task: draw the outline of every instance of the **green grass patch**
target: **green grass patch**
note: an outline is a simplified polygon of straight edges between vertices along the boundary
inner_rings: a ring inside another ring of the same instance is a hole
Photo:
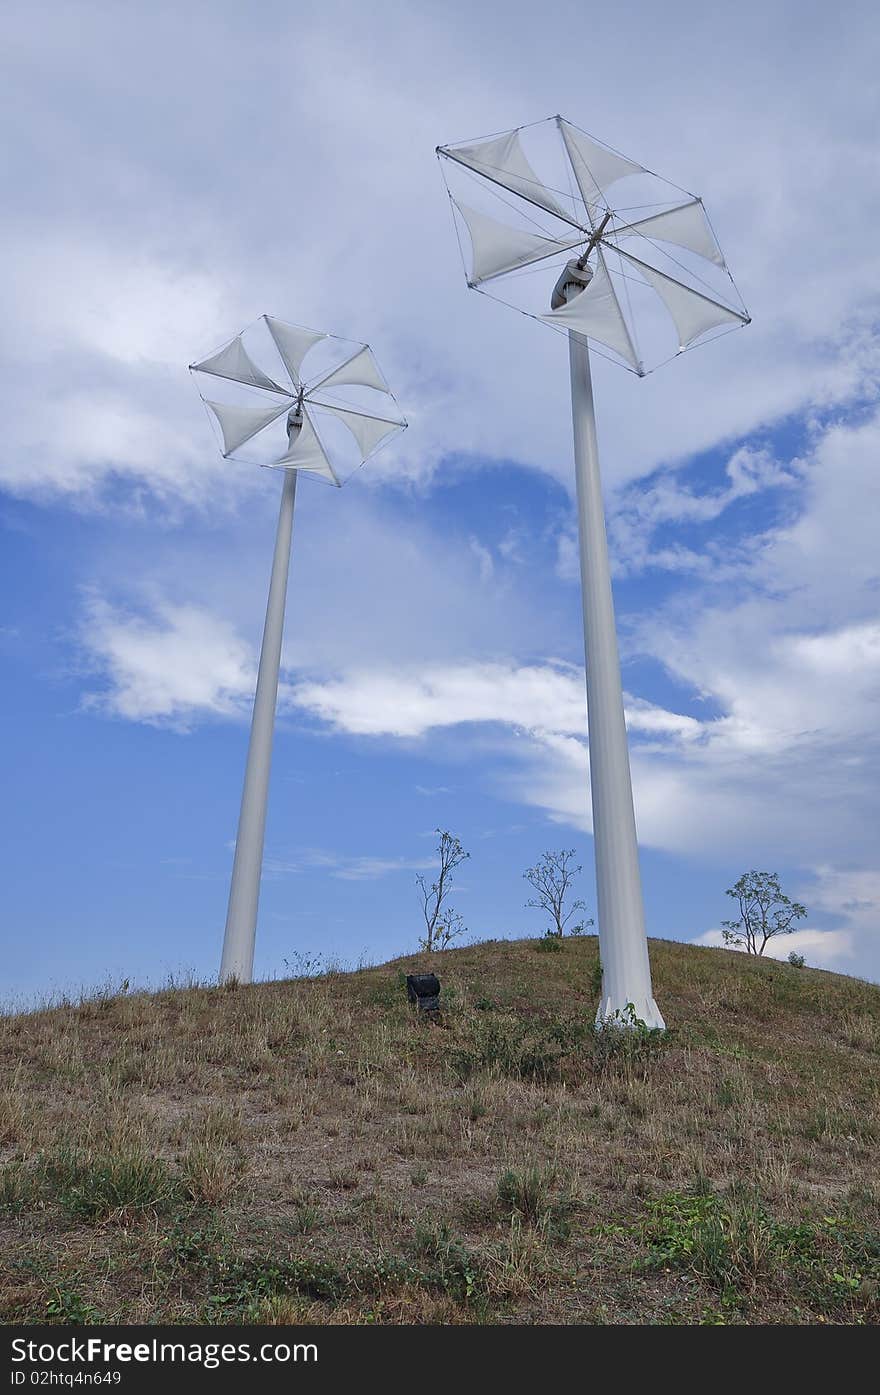
[[[70,1220],[93,1223],[112,1218],[128,1220],[169,1212],[183,1200],[182,1186],[162,1160],[140,1153],[114,1153],[105,1157],[91,1157],[65,1149],[45,1167],[46,1182],[62,1210]]]

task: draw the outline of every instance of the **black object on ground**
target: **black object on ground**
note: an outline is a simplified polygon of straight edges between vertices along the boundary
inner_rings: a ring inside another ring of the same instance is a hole
[[[407,998],[411,1004],[417,1004],[419,1011],[426,1012],[439,1012],[439,1004],[440,982],[435,974],[411,974],[406,977]]]

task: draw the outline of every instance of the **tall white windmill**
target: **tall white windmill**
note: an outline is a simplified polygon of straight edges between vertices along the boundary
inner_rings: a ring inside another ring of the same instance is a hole
[[[641,376],[676,354],[749,321],[699,197],[678,188],[558,117],[474,142],[437,147],[450,198],[469,286],[507,303],[568,335],[585,646],[591,787],[603,990],[597,1019],[602,1022],[633,1007],[635,1017],[656,1028],[665,1026],[652,993],[597,443],[589,347]],[[539,178],[523,144],[523,131],[533,159],[546,175]]]
[[[234,860],[220,972],[221,981],[251,982],[252,975],[269,781],[297,478],[302,470],[336,486],[406,424],[369,346],[290,324],[265,315],[217,351],[189,367],[200,379],[200,393],[219,436],[223,458],[246,459],[283,472],[284,476]],[[226,402],[206,396],[205,380],[224,380]],[[307,353],[318,369],[312,376],[303,376],[302,365]]]

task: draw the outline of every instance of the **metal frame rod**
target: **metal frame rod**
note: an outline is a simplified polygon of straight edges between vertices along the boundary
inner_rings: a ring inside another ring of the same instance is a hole
[[[584,337],[569,330],[570,367],[589,732],[590,773],[600,950],[604,986],[596,1019],[599,1024],[612,1020],[628,1026],[630,1004],[635,1018],[653,1029],[666,1026],[653,997],[647,944],[620,668],[600,472],[588,344]]]
[[[243,984],[252,982],[254,954],[272,750],[291,547],[297,471],[286,468],[281,499],[240,812],[220,972],[221,983],[233,979]]]

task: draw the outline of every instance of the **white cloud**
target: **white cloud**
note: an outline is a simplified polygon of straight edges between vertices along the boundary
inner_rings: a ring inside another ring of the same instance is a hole
[[[41,356],[51,353],[61,386],[77,371],[77,357],[87,353],[117,364],[145,367],[158,364],[186,365],[192,358],[194,342],[208,346],[218,320],[243,307],[231,303],[222,281],[204,266],[191,263],[180,248],[149,251],[140,240],[125,246],[98,225],[72,239],[54,221],[38,222],[17,238],[7,223],[2,250],[10,278],[7,307],[29,330],[18,347],[19,354]],[[29,289],[39,283],[42,293],[35,299]]]
[[[880,867],[860,867],[849,862],[846,866],[819,865],[812,876],[805,879],[797,894],[809,908],[811,918],[819,918],[831,927],[825,933],[834,935],[850,947],[852,957],[866,977],[880,980]],[[811,957],[810,962],[824,962]]]
[[[559,579],[565,581],[572,581],[579,580],[580,574],[577,536],[573,525],[564,526],[556,538],[557,551],[556,564],[556,573]]]
[[[437,143],[557,109],[584,121],[582,54],[558,49],[569,6],[560,4],[558,21],[494,2],[467,16],[468,43],[453,10],[337,4],[308,16],[274,7],[268,30],[222,0],[206,24],[192,23],[171,6],[54,8],[52,25],[21,9],[6,36],[18,138],[5,236],[7,379],[21,404],[0,464],[8,489],[93,493],[118,476],[189,499],[201,497],[200,460],[212,461],[212,445],[183,368],[187,361],[265,310],[373,341],[413,423],[413,430],[371,464],[370,477],[424,479],[450,454],[517,460],[569,480],[571,446],[564,347],[545,330],[466,293],[432,150]],[[800,410],[849,402],[870,389],[878,367],[869,288],[880,285],[874,148],[876,83],[860,15],[837,27],[784,5],[770,21],[763,6],[739,7],[737,27],[719,46],[716,16],[684,3],[674,24],[655,6],[638,10],[638,46],[622,37],[617,13],[590,15],[596,52],[626,52],[627,99],[614,62],[591,73],[591,105],[607,115],[599,135],[704,194],[753,314],[754,325],[640,383],[600,362],[596,375],[606,479],[616,485]],[[77,429],[43,434],[43,383],[62,398]],[[681,107],[668,94],[682,91],[701,116],[682,136]],[[279,132],[295,133],[297,177],[289,176]],[[102,426],[108,394],[131,423]],[[791,62],[790,24],[797,23],[802,62]],[[814,100],[813,59],[823,67],[822,102]],[[118,52],[138,54],[120,85]],[[290,82],[289,53],[296,50],[298,80]],[[58,121],[76,103],[78,122]],[[85,442],[105,443],[88,459]]]
[[[238,715],[254,691],[255,671],[251,650],[222,619],[192,605],[161,604],[151,619],[118,612],[97,596],[91,600],[81,637],[85,651],[104,680],[104,687],[87,695],[85,704],[124,719],[186,728],[193,720],[210,715],[225,717]]]
[[[847,502],[880,489],[878,420],[870,418],[853,427],[817,432],[811,450],[799,462],[801,511],[796,521],[768,535],[729,596],[691,590],[642,622],[633,641],[638,652],[656,657],[696,698],[689,713],[674,712],[637,694],[626,699],[639,834],[646,844],[682,854],[726,853],[740,861],[761,845],[804,865],[872,858],[877,812],[872,766],[877,750],[876,705],[880,684],[880,590],[871,510]],[[498,576],[484,585],[480,608],[470,603],[479,566],[470,547],[435,546],[427,536],[406,538],[367,515],[363,534],[341,533],[338,559],[322,538],[298,566],[319,566],[314,595],[328,589],[328,614],[300,608],[288,665],[298,669],[281,698],[336,730],[357,735],[415,739],[459,725],[495,726],[491,741],[509,795],[581,827],[589,827],[583,676],[573,664],[472,658],[487,651],[487,633],[513,650],[526,608]],[[160,606],[156,613],[95,611],[88,646],[109,680],[101,701],[108,710],[142,720],[191,721],[201,712],[226,715],[246,708],[254,673],[250,652],[235,630],[203,602],[201,609]],[[346,602],[333,586],[343,558],[357,553],[379,591]],[[729,472],[738,480],[789,472],[765,458]],[[249,608],[261,614],[262,594]]]
[[[409,673],[398,670],[356,672],[334,679],[296,684],[293,693],[295,703],[336,728],[358,735],[385,735],[407,738],[421,737],[433,729],[475,722],[503,723],[516,727],[571,730],[585,725],[585,702],[582,683],[568,669],[538,665],[517,667],[494,663],[464,663],[420,669]]]
[[[482,582],[490,581],[494,574],[494,564],[491,551],[475,537],[471,536],[469,540],[470,549],[479,564],[479,575]]]
[[[366,855],[350,857],[320,849],[306,849],[291,857],[267,857],[264,862],[264,873],[277,876],[316,869],[325,871],[334,878],[346,881],[374,881],[399,872],[413,873],[426,871],[435,866],[435,859],[412,859]]]
[[[781,960],[786,960],[792,952],[803,955],[811,967],[827,968],[846,971],[854,954],[853,935],[847,931],[830,931],[802,929],[770,940],[764,950],[765,957]],[[745,952],[743,946],[725,943],[720,928],[706,932],[692,940],[694,944],[730,949],[739,952]]]
[[[356,671],[333,679],[294,683],[292,701],[338,730],[358,735],[416,738],[440,728],[472,723],[496,723],[542,735],[585,735],[586,705],[583,672],[570,664],[548,663],[528,665],[466,662],[451,665],[429,667],[413,670]],[[642,699],[627,699],[627,725],[631,732],[690,741],[700,736],[701,724],[691,717],[665,711]]]
[[[770,941],[764,953],[784,960],[791,951],[804,955],[809,965],[853,972],[856,963],[867,976],[880,977],[880,869],[869,869],[852,866],[833,866],[825,864],[819,866],[796,886],[797,898],[807,906],[809,921],[820,921],[819,927],[799,928],[793,933]],[[722,930],[716,928],[703,933],[692,942],[700,944],[723,946]]]
[[[671,524],[706,524],[717,519],[736,502],[772,488],[791,488],[799,482],[795,469],[783,467],[766,449],[741,446],[729,458],[725,467],[728,482],[725,488],[700,492],[682,484],[674,470],[665,470],[645,486],[630,486],[616,502],[609,529],[614,556],[615,571],[623,575],[641,571],[650,566],[666,570],[689,572],[718,581],[729,577],[748,558],[748,552],[740,548],[741,557],[731,565],[730,546],[726,548],[714,538],[699,552],[677,543],[656,548],[651,545],[657,530]]]

